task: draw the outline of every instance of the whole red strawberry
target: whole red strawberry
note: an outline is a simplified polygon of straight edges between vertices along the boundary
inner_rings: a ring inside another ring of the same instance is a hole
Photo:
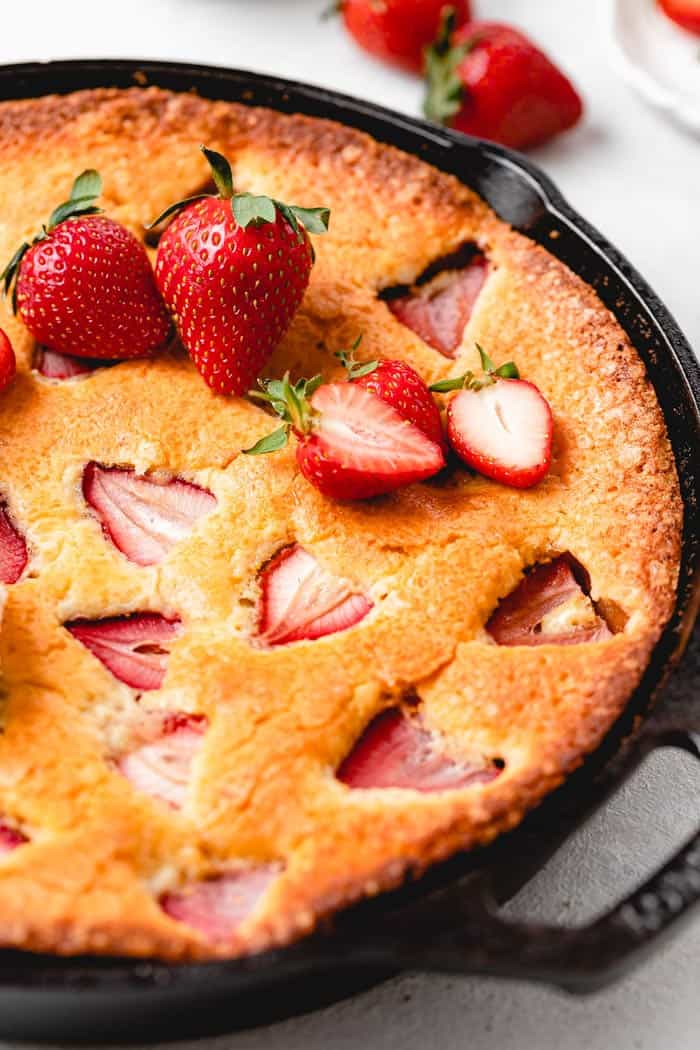
[[[425,49],[436,39],[442,15],[452,7],[458,26],[468,21],[471,15],[469,0],[371,0],[340,0],[338,7],[342,13],[347,29],[362,48],[376,57],[401,68],[420,73],[423,69]]]
[[[101,177],[93,170],[86,170],[75,180],[69,200],[58,206],[31,245],[24,242],[0,276],[7,294],[14,283],[13,307],[38,342],[60,353],[96,359],[120,359],[147,356],[166,342],[171,328],[171,323],[157,289],[149,260],[144,247],[126,228],[101,214],[95,203],[101,191]]]
[[[272,452],[285,447],[291,429],[298,439],[296,456],[302,475],[325,496],[342,501],[367,499],[431,477],[444,467],[445,457],[440,445],[426,436],[422,429],[405,418],[391,405],[369,390],[353,382],[323,384],[321,376],[291,384],[287,374],[283,379],[263,382],[261,391],[252,391],[251,395],[269,404],[284,421],[283,426],[245,451],[254,455]]]
[[[16,370],[16,361],[14,352],[10,340],[3,330],[0,329],[0,392],[4,391],[11,381],[15,374]]]
[[[357,385],[363,387],[394,408],[404,419],[418,427],[431,440],[447,453],[447,444],[438,407],[428,387],[420,375],[404,361],[388,359],[359,362],[355,360],[354,353],[360,342],[358,338],[351,352],[341,352],[337,354],[347,369],[349,379]]]
[[[156,264],[157,284],[175,319],[184,346],[208,385],[223,394],[242,394],[248,389],[286,332],[302,300],[309,281],[314,255],[307,231],[323,234],[328,229],[329,210],[288,206],[264,196],[234,193],[232,172],[227,159],[203,146],[219,195],[201,195],[171,206],[151,226],[157,226],[173,213],[179,212],[160,239]]]
[[[471,22],[456,30],[453,17],[444,18],[440,35],[426,57],[428,90],[425,105],[426,117],[468,134],[498,142],[519,149],[535,146],[572,127],[579,121],[583,111],[582,101],[568,78],[523,34],[505,25],[485,22]]]

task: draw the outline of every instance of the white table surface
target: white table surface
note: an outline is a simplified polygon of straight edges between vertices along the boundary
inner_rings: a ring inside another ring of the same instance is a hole
[[[700,1036],[700,914],[666,948],[616,987],[585,1001],[514,982],[406,976],[332,1008],[278,1025],[197,1045],[235,1050],[337,1050],[361,1048],[522,1050],[698,1050]],[[580,128],[534,154],[574,205],[628,255],[666,302],[695,346],[700,348],[700,145],[650,111],[610,71],[592,3],[579,0],[474,0],[481,14],[526,26],[574,76],[588,100],[587,118]],[[242,67],[303,79],[371,99],[409,113],[417,113],[421,85],[366,58],[347,40],[338,21],[320,24],[318,14],[326,0],[61,0],[5,0],[0,63],[52,58],[119,57],[176,59]],[[515,903],[520,914],[571,921],[607,904],[647,874],[650,854],[659,862],[698,823],[700,779],[690,760],[656,755],[608,809],[566,845]]]

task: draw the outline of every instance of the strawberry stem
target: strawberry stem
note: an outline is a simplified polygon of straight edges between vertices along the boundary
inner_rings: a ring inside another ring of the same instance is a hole
[[[458,73],[458,67],[466,56],[478,45],[480,38],[478,34],[459,44],[452,46],[451,41],[456,25],[456,13],[454,7],[447,7],[443,12],[437,38],[425,51],[425,63],[427,90],[423,108],[426,118],[445,125],[458,112],[463,102],[465,87]]]
[[[374,360],[367,362],[356,361],[355,354],[362,341],[363,336],[361,333],[352,345],[351,349],[348,352],[343,350],[336,352],[334,356],[338,358],[346,369],[350,381],[357,379],[372,373],[379,366],[379,360]]]
[[[322,234],[328,231],[331,210],[327,208],[306,208],[295,205],[289,205],[264,195],[255,195],[248,192],[236,194],[234,188],[234,178],[230,163],[223,155],[203,145],[200,148],[210,167],[217,194],[199,194],[179,201],[169,206],[154,220],[144,227],[147,231],[159,226],[175,214],[196,201],[212,197],[230,201],[233,215],[239,226],[244,229],[248,227],[274,223],[278,213],[287,221],[294,231],[300,243],[304,241],[304,229],[307,233]]]
[[[493,384],[499,379],[520,379],[520,374],[517,365],[512,361],[507,362],[497,368],[493,361],[480,344],[476,343],[476,347],[479,353],[483,372],[483,376],[478,376],[470,370],[460,376],[440,381],[430,386],[431,391],[437,393],[445,393],[456,390],[467,389],[478,391],[485,387]]]
[[[281,380],[258,380],[261,390],[253,390],[248,393],[250,397],[268,404],[284,421],[283,426],[248,449],[243,450],[245,454],[257,455],[275,451],[286,445],[290,429],[300,436],[310,433],[316,414],[310,402],[311,397],[323,380],[320,374],[308,380],[301,379],[292,385],[288,371]]]

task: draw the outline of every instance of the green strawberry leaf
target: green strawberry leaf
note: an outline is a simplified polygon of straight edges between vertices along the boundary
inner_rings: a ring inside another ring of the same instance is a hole
[[[101,213],[102,209],[94,205],[94,196],[71,199],[57,206],[51,214],[48,222],[46,226],[46,232],[50,233],[60,224],[70,218],[78,216],[92,215]]]
[[[158,215],[156,219],[144,226],[144,230],[151,230],[159,226],[173,215],[191,204],[203,199],[207,199],[212,195],[208,194],[199,194],[179,201],[171,205]]]
[[[202,145],[200,148],[207,160],[210,166],[213,179],[220,196],[224,199],[231,199],[234,194],[234,185],[232,169],[228,160],[221,154]]]
[[[295,217],[304,227],[308,233],[323,234],[327,232],[329,228],[330,216],[330,209],[322,207],[318,208],[305,208],[293,205],[288,207]]]
[[[276,206],[273,200],[265,196],[258,196],[248,193],[243,193],[232,197],[232,208],[235,219],[242,228],[246,229],[251,225],[258,226],[267,223],[273,223],[276,219]]]
[[[429,388],[431,392],[440,393],[446,393],[455,390],[460,390],[469,386],[474,377],[472,372],[468,372],[463,375],[458,377],[450,378],[432,384]]]
[[[279,450],[287,446],[289,433],[290,425],[286,423],[270,434],[262,438],[250,448],[242,450],[245,455],[258,455],[271,453]]]
[[[424,114],[430,120],[446,125],[451,118],[457,114],[463,102],[465,88],[457,70],[463,60],[477,45],[480,39],[478,35],[453,47],[451,41],[456,23],[455,8],[449,7],[444,10],[438,36],[433,44],[426,49],[425,56],[426,78],[428,87],[424,103]]]
[[[486,374],[492,374],[495,370],[495,365],[489,356],[479,343],[476,343],[476,348],[479,354],[481,363],[482,369]]]
[[[97,171],[93,169],[87,169],[76,178],[71,191],[70,199],[74,201],[80,200],[83,198],[91,198],[95,199],[99,197],[102,191],[102,181],[101,177]]]
[[[493,375],[506,379],[520,379],[520,374],[519,369],[515,363],[511,361],[504,364],[494,370]]]

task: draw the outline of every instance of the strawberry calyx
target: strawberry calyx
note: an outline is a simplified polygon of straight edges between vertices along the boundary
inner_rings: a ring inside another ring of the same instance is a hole
[[[0,276],[0,281],[3,285],[3,295],[7,296],[12,288],[12,312],[17,313],[16,280],[22,260],[31,247],[47,238],[60,224],[74,217],[98,214],[104,211],[95,204],[102,191],[102,178],[95,169],[86,169],[74,181],[69,198],[57,206],[50,215],[47,223],[42,225],[40,232],[30,241],[23,242],[14,254]]]
[[[232,213],[239,226],[246,230],[249,226],[259,226],[275,222],[278,212],[288,223],[301,243],[304,239],[304,232],[318,234],[327,233],[331,211],[326,207],[308,208],[286,204],[268,196],[235,192],[232,168],[228,160],[221,154],[202,145],[201,150],[209,164],[217,193],[200,193],[172,204],[145,228],[149,230],[156,228],[177,213],[195,202],[212,197],[231,202]]]
[[[457,114],[463,102],[465,87],[457,71],[462,61],[479,43],[481,38],[477,33],[458,44],[452,45],[452,36],[456,27],[456,13],[454,7],[448,7],[443,12],[437,38],[425,51],[425,65],[427,85],[427,92],[423,107],[425,116],[430,120],[444,124]]]
[[[313,428],[313,421],[318,414],[313,408],[310,400],[313,394],[323,382],[323,377],[319,374],[307,380],[302,378],[292,385],[288,371],[281,380],[257,380],[261,389],[248,392],[250,397],[268,404],[283,421],[283,425],[275,431],[261,439],[250,448],[243,450],[244,454],[257,455],[278,451],[287,445],[290,429],[299,436],[309,435]]]
[[[363,337],[361,333],[352,345],[349,351],[343,350],[336,352],[334,356],[340,360],[347,372],[349,381],[361,378],[372,373],[378,368],[380,361],[377,359],[369,361],[358,361],[354,355],[361,343]]]
[[[478,375],[470,370],[460,376],[447,379],[437,382],[429,387],[433,393],[446,393],[456,390],[469,389],[477,392],[482,389],[495,383],[500,379],[520,379],[520,374],[517,366],[512,360],[497,367],[479,343],[475,343],[480,356],[482,369],[482,374]]]

